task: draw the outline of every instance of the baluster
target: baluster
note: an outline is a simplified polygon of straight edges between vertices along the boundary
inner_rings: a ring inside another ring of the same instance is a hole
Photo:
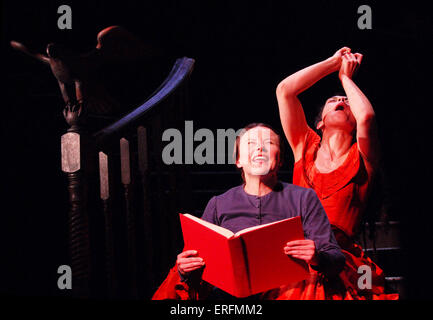
[[[128,267],[130,287],[130,292],[133,298],[137,298],[137,274],[136,265],[137,261],[136,256],[136,248],[135,244],[136,240],[136,229],[135,212],[132,208],[132,199],[131,176],[131,169],[130,156],[129,141],[123,137],[120,141],[121,178],[124,190],[124,198],[126,217],[127,247]]]
[[[146,283],[146,290],[152,288],[154,279],[153,274],[153,265],[154,251],[152,237],[152,225],[151,208],[149,187],[148,160],[147,128],[140,126],[137,128],[138,160],[138,167],[140,176],[143,195],[143,212],[144,258],[144,279]]]
[[[189,169],[186,169],[186,166],[180,166],[179,171],[179,177],[180,181],[183,181],[183,187],[180,196],[182,205],[182,209],[187,209],[188,211],[195,207],[191,199],[192,192],[191,179],[189,173]],[[181,107],[182,113],[178,118],[177,124],[183,127],[185,122],[183,121],[186,119],[193,119],[193,111],[189,102],[189,83],[184,83],[179,91],[180,96],[179,103]],[[182,234],[178,232],[178,236],[175,240],[179,240],[179,235],[182,241]],[[178,219],[176,224],[179,229],[180,227],[180,223]]]
[[[163,148],[162,143],[162,132],[166,121],[169,115],[157,114],[152,120],[152,145],[155,156],[155,169],[154,171],[156,174],[154,178],[155,187],[158,191],[155,196],[158,204],[155,209],[158,212],[157,219],[153,224],[154,228],[158,228],[158,246],[160,250],[155,258],[158,265],[158,270],[166,270],[169,265],[168,261],[170,260],[170,246],[172,242],[172,227],[169,218],[169,209],[172,204],[171,186],[169,182],[170,178],[170,174],[169,170],[165,171],[165,166],[162,161],[162,157],[161,157]],[[171,113],[169,107],[172,102],[172,96],[165,102],[164,106],[165,112]]]
[[[114,297],[117,287],[115,274],[114,251],[113,233],[112,214],[110,206],[110,184],[108,156],[103,152],[99,152],[99,163],[100,185],[100,197],[102,201],[105,225],[105,262],[107,282],[107,293],[110,298]]]
[[[177,254],[183,248],[179,246],[179,239],[178,237],[180,226],[178,222],[178,213],[181,212],[181,202],[185,199],[181,196],[185,196],[185,179],[179,180],[181,171],[185,166],[166,165],[165,167],[168,173],[167,179],[169,192],[168,207],[164,216],[164,224],[166,232],[170,236],[167,237],[166,252],[163,256],[162,265],[166,268],[172,263],[171,259],[173,254]],[[179,119],[184,119],[181,113],[182,104],[179,104],[179,101],[182,96],[182,87],[178,92],[168,100],[168,116],[164,118],[165,122],[163,126],[164,128],[177,126]]]

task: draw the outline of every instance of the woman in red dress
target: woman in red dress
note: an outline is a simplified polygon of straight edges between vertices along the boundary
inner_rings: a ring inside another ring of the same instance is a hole
[[[316,294],[317,283],[310,284],[312,294],[297,298],[313,299],[317,298],[334,299],[398,299],[398,294],[384,294],[384,273],[371,259],[364,255],[362,248],[353,239],[357,233],[379,161],[379,152],[374,110],[368,99],[351,78],[363,59],[360,53],[352,53],[350,48],[345,47],[340,49],[331,57],[290,75],[279,84],[276,91],[278,101],[281,123],[294,155],[293,183],[303,187],[314,188],[327,214],[336,238],[346,257],[346,266],[335,281],[323,283],[325,296]],[[321,137],[308,126],[298,95],[310,87],[322,78],[336,71],[347,96],[333,96],[326,101],[316,128],[321,133]],[[291,296],[303,286],[308,286],[306,283],[280,289],[278,298],[287,298]],[[371,270],[371,282],[360,277]],[[304,288],[302,292],[310,292]]]

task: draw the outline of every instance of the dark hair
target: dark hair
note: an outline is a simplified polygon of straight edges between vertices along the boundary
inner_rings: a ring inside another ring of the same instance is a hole
[[[251,129],[258,127],[263,127],[268,128],[274,132],[278,137],[279,141],[279,163],[281,166],[283,162],[284,148],[284,144],[280,134],[271,126],[269,124],[263,123],[250,123],[242,129],[242,130],[236,137],[233,156],[234,161],[236,162],[239,158],[240,139],[245,133]],[[240,168],[242,180],[245,182],[245,178],[244,173],[242,168]]]
[[[322,122],[322,115],[324,108],[326,104],[326,102],[318,108],[318,111],[315,118],[314,123],[314,130],[318,133],[321,138],[322,136],[322,131],[321,129],[317,129],[317,125],[318,125],[321,120]]]

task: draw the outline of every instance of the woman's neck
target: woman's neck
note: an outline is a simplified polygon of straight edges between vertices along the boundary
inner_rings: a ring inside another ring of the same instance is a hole
[[[320,146],[321,152],[323,152],[328,156],[331,161],[336,161],[343,156],[347,154],[352,144],[353,137],[352,134],[346,131],[337,129],[329,130],[329,129],[324,131]]]
[[[262,176],[250,175],[245,175],[245,183],[244,188],[245,192],[251,195],[263,196],[271,192],[274,188],[278,181],[277,174],[271,174],[273,175]]]

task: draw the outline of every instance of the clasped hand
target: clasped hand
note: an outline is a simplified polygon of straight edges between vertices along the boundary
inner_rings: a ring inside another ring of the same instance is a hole
[[[351,53],[351,49],[347,47],[343,47],[336,52],[332,57],[338,61],[339,75],[340,81],[345,76],[352,79],[353,75],[357,69],[360,65],[363,57],[363,55],[359,53]]]

